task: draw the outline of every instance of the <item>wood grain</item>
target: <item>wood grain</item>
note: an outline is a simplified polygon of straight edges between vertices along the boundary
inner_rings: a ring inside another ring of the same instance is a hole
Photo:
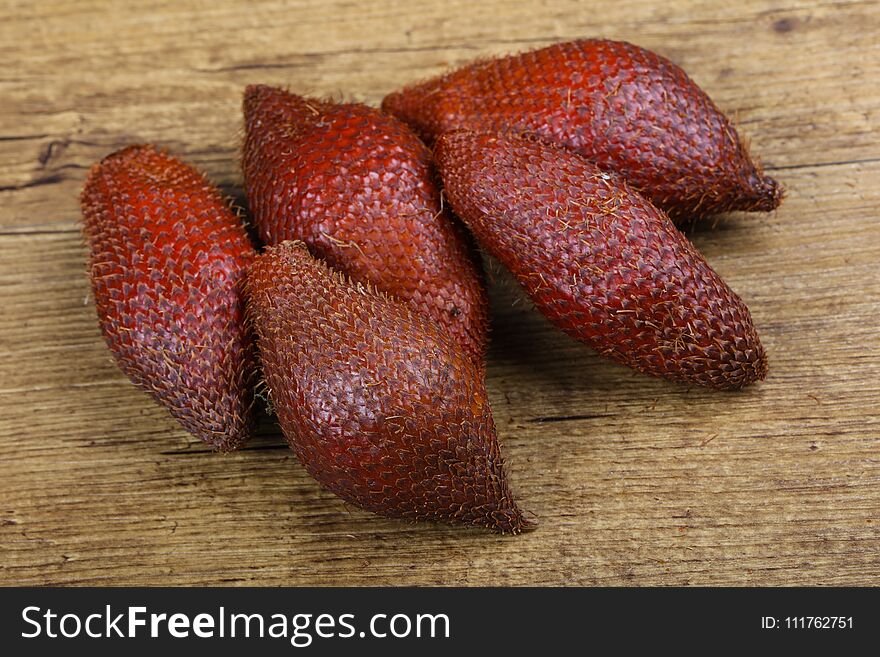
[[[709,2],[628,0],[612,2],[268,2],[188,1],[136,3],[3,1],[0,9],[0,191],[0,584],[644,584],[880,584],[880,275],[880,87],[880,5],[876,2]],[[386,521],[346,507],[311,481],[269,423],[244,452],[215,456],[196,443],[116,369],[100,337],[86,279],[77,195],[90,164],[132,140],[159,142],[203,169],[242,203],[238,157],[241,88],[251,82],[281,83],[302,92],[377,103],[390,89],[470,59],[593,35],[632,40],[679,62],[738,123],[763,161],[789,188],[785,205],[772,215],[729,215],[691,235],[709,260],[750,305],[771,360],[768,380],[741,393],[720,394],[647,379],[601,359],[546,325],[499,272],[493,285],[494,326],[488,384],[514,487],[541,527],[528,535],[506,539],[475,531]]]

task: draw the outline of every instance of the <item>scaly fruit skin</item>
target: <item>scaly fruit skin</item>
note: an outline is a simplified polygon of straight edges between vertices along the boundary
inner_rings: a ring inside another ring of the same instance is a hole
[[[269,245],[286,240],[303,240],[314,254],[359,282],[369,283],[431,316],[471,350],[478,362],[483,361],[487,337],[488,305],[484,282],[473,246],[464,230],[443,207],[432,173],[429,149],[401,122],[365,105],[324,102],[265,86],[248,86],[244,96],[245,136],[243,159],[244,178],[252,217],[262,239]]]
[[[765,376],[767,367],[765,354],[746,307],[665,215],[615,174],[602,171],[573,152],[531,139],[453,131],[438,139],[435,155],[450,205],[470,228],[482,246],[510,269],[541,311],[562,330],[597,349],[601,354],[648,374],[718,389],[739,388]]]
[[[317,481],[350,503],[388,517],[482,525],[506,533],[518,533],[529,526],[512,498],[504,474],[499,446],[480,368],[464,349],[433,321],[406,305],[348,280],[311,256],[302,243],[286,242],[266,250],[248,270],[246,285],[248,315],[256,331],[265,377],[284,434],[302,464]]]
[[[652,52],[624,42],[601,40],[579,40],[507,57],[479,62],[386,96],[382,109],[406,121],[429,143],[444,132],[459,129],[476,131],[533,133],[550,142],[560,144],[584,156],[606,171],[616,171],[676,220],[691,219],[711,213],[733,210],[769,211],[777,207],[783,194],[780,186],[757,167],[730,122],[700,88],[678,66]]]
[[[81,197],[85,234],[90,250],[90,275],[102,333],[118,364],[132,382],[151,393],[190,432],[221,452],[236,449],[246,440],[251,422],[252,394],[250,384],[254,369],[252,340],[244,327],[244,306],[239,292],[245,269],[256,254],[238,217],[231,211],[220,194],[201,174],[153,146],[135,145],[111,154],[91,169]]]

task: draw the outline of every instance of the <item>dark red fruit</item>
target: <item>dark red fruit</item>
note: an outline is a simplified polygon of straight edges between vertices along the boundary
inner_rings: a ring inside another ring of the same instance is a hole
[[[372,284],[433,318],[464,344],[482,363],[486,342],[488,304],[482,274],[465,231],[442,206],[440,194],[432,177],[430,151],[402,122],[363,105],[334,103],[305,98],[268,86],[249,86],[245,92],[244,107],[246,133],[243,157],[244,178],[252,217],[262,239],[269,245],[292,239],[304,241],[314,254],[357,281]]]
[[[602,40],[578,40],[517,55],[477,62],[445,75],[386,96],[382,109],[406,121],[429,143],[444,132],[458,129],[531,133],[575,151],[603,169],[617,172],[675,219],[688,219],[711,213],[733,210],[769,211],[777,207],[783,194],[780,186],[757,167],[730,122],[703,91],[680,68],[661,56],[628,43]]]
[[[244,308],[239,289],[244,269],[255,254],[238,217],[230,209],[217,189],[195,170],[151,146],[130,146],[105,158],[91,169],[81,197],[85,234],[90,250],[90,275],[102,333],[119,366],[134,383],[152,394],[187,430],[218,450],[227,451],[240,447],[250,431],[252,399],[250,383],[254,368],[251,342],[244,326]]]
[[[538,307],[557,326],[612,359],[646,373],[720,389],[738,388],[766,376],[766,357],[744,302],[728,287],[664,214],[615,174],[604,172],[574,153],[530,139],[461,132],[443,135],[436,144],[435,155],[448,199],[456,213],[466,222],[482,246],[510,269]]]
[[[480,368],[456,340],[434,322],[406,305],[352,282],[311,257],[302,243],[286,242],[261,254],[247,272],[248,313],[257,335],[266,381],[284,434],[302,464],[315,479],[348,502],[385,516],[415,520],[435,520],[484,526],[507,533],[517,533],[529,526],[508,490],[495,429]]]

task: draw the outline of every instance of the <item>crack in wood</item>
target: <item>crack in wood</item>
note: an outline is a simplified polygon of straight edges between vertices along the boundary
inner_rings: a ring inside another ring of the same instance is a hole
[[[775,171],[792,170],[838,166],[846,166],[859,164],[874,163],[880,162],[880,157],[873,157],[869,158],[823,162],[785,165],[773,166],[767,166],[763,167],[765,171]]]
[[[160,451],[159,454],[165,456],[184,456],[209,454],[216,455],[217,451],[210,449],[203,449],[199,448],[188,450],[168,450]],[[262,445],[245,445],[236,452],[268,451],[277,450],[288,450],[289,446],[285,443]]]
[[[553,416],[547,416],[532,418],[525,421],[529,423],[550,423],[576,421],[602,418],[609,417],[615,417],[611,414],[585,414],[581,415]]]
[[[55,172],[46,176],[40,177],[30,181],[23,183],[11,185],[0,185],[0,192],[14,191],[18,191],[31,188],[54,184],[64,181],[65,177],[59,172]]]

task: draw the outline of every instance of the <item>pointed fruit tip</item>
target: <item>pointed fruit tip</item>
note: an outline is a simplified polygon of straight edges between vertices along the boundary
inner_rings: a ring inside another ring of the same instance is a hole
[[[488,519],[490,522],[486,524],[492,529],[504,535],[516,535],[532,531],[537,528],[538,522],[526,518],[515,502],[511,500],[505,508],[496,510],[490,513]]]
[[[785,191],[781,184],[771,177],[755,171],[749,178],[739,207],[731,208],[735,210],[770,212],[778,208],[785,195]]]
[[[781,184],[774,179],[768,176],[760,176],[757,187],[760,201],[758,209],[764,211],[770,211],[774,210],[779,206],[785,195],[785,191]]]
[[[262,84],[250,84],[246,86],[243,96],[243,110],[246,121],[253,112],[259,103],[268,97],[278,92],[278,88]]]

